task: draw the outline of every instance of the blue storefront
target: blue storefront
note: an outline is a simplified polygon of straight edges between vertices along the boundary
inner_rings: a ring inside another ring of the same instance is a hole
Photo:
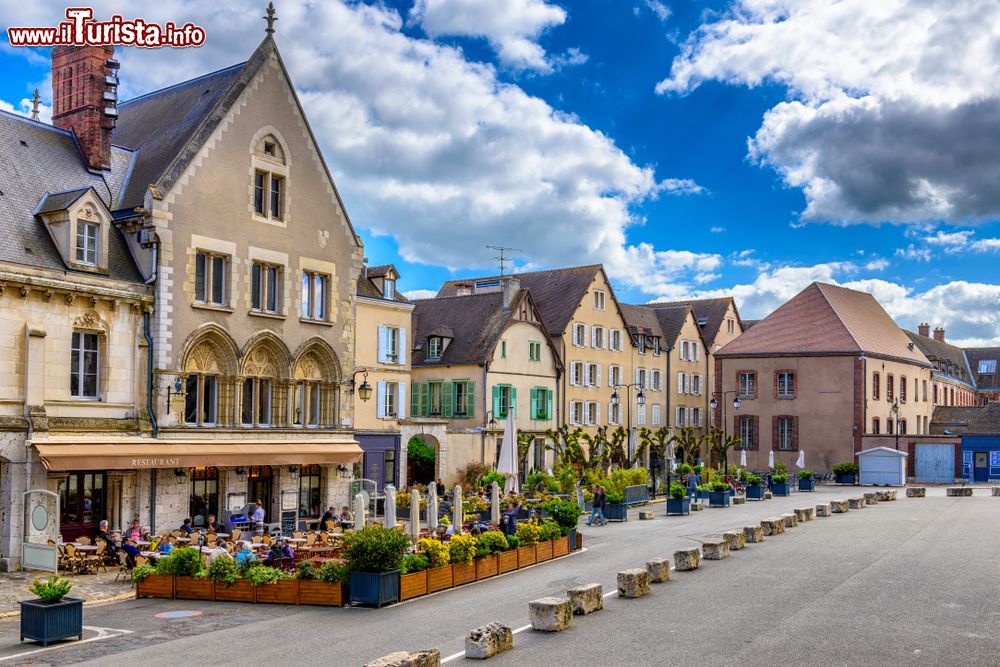
[[[380,492],[387,483],[398,487],[398,465],[400,449],[400,437],[399,433],[356,432],[355,437],[364,453],[361,474],[363,478],[375,481]]]
[[[987,482],[1000,480],[1000,434],[994,435],[962,435],[962,476],[972,482]]]

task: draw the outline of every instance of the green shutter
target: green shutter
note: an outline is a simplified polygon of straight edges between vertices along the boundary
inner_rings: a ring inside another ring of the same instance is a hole
[[[420,402],[420,391],[421,383],[411,383],[411,394],[410,417],[420,417],[420,412],[419,406]]]
[[[467,418],[474,418],[476,410],[475,395],[475,383],[471,381],[467,381],[465,382],[467,394]]]
[[[539,390],[536,388],[531,388],[530,405],[530,419],[536,419],[538,415],[538,394]]]
[[[499,420],[502,416],[501,403],[501,394],[500,387],[496,385],[492,387],[492,410],[494,418]]]
[[[550,420],[553,419],[554,415],[552,407],[553,405],[553,390],[549,389],[550,390],[545,390],[547,395],[546,404],[546,418]]]
[[[430,409],[430,387],[429,383],[421,383],[420,388],[421,395],[420,398],[420,417],[428,417]]]
[[[517,391],[515,387],[510,387],[510,408],[514,415],[517,416]]]
[[[453,395],[454,388],[452,382],[444,382],[442,388],[442,416],[445,418],[453,418],[453,404],[454,406]]]

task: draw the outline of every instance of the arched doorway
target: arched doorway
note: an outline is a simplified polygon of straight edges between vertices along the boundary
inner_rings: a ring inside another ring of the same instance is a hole
[[[412,436],[407,444],[407,471],[406,478],[410,484],[419,483],[424,485],[437,479],[437,459],[439,448],[439,444],[436,438],[428,434],[420,434]]]

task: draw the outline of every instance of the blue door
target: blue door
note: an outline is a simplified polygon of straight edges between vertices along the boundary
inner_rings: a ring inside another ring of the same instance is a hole
[[[989,452],[975,452],[974,457],[974,482],[987,482],[989,475],[988,462]]]
[[[930,483],[954,483],[955,479],[954,458],[954,445],[922,444],[917,443],[915,451],[915,477],[917,482]]]

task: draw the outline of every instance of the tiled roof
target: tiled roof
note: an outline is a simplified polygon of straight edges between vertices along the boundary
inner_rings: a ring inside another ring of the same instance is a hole
[[[673,348],[688,317],[692,315],[692,310],[687,304],[674,307],[660,307],[655,309],[651,309],[657,316],[664,339],[664,345],[669,348]]]
[[[668,302],[657,302],[646,304],[650,308],[671,308],[679,306],[691,306],[697,320],[706,322],[701,327],[703,337],[709,345],[713,345],[731,304],[739,319],[734,300],[731,296],[719,298]]]
[[[960,348],[943,341],[920,335],[905,329],[906,334],[943,375],[956,379],[972,386],[974,380],[969,367],[964,351]]]
[[[49,125],[6,112],[0,112],[0,227],[0,260],[33,267],[71,272],[65,264],[43,222],[34,215],[47,193],[64,193],[92,188],[109,209],[115,209],[115,184],[121,177],[119,172],[128,164],[131,154],[123,149],[112,147],[112,172],[92,173],[87,169],[72,134]],[[112,279],[141,282],[141,278],[119,231],[113,227],[109,236],[108,259],[108,274]]]
[[[972,420],[976,418],[983,406],[966,407],[950,406],[936,406],[933,411],[930,423],[930,432],[935,435],[954,435],[964,432]]]
[[[385,300],[381,291],[374,283],[371,279],[371,274],[367,278],[363,272],[359,274],[357,282],[357,296]],[[409,303],[409,300],[397,290],[392,301],[403,303]]]
[[[971,370],[974,374],[976,387],[980,390],[1000,390],[1000,347],[984,347],[980,348],[968,348],[964,350],[968,359]],[[988,373],[979,371],[982,365],[985,371],[992,367],[993,371]],[[987,362],[985,365],[980,362]]]
[[[743,326],[743,330],[745,331],[753,326],[761,320],[748,320],[744,319],[742,322]]]
[[[642,333],[648,336],[663,337],[659,321],[653,309],[622,303],[620,307],[630,332],[635,333]]]
[[[584,296],[598,272],[603,270],[600,264],[523,273],[512,275],[520,281],[521,287],[529,289],[533,300],[542,318],[546,331],[552,336],[560,336],[565,332]],[[444,283],[437,294],[438,297],[456,296],[458,285],[467,284],[473,285],[480,281],[500,281],[501,275],[475,278],[452,280]]]
[[[1000,435],[1000,402],[992,402],[982,407],[978,415],[973,418],[964,432],[973,435]]]
[[[501,292],[495,292],[417,300],[413,314],[414,347],[419,345],[421,349],[412,351],[412,363],[414,367],[442,366],[460,364],[481,364],[486,361],[516,310],[517,303],[527,295],[523,288],[514,297],[511,308],[506,313],[503,309],[503,296]],[[440,360],[428,361],[424,358],[428,350],[427,338],[432,335],[445,335],[449,329],[453,338],[444,351]]]
[[[37,214],[41,214],[65,210],[71,206],[88,192],[93,190],[93,186],[90,186],[67,191],[55,193],[45,193],[35,212]]]
[[[813,283],[797,295],[717,352],[717,356],[767,355],[776,354],[868,354],[899,359],[927,366],[931,366],[927,359],[885,311],[871,294],[822,283]]]
[[[398,275],[398,273],[393,264],[385,264],[383,265],[371,266],[367,268],[367,274],[370,278],[383,277],[388,273],[390,269]]]

